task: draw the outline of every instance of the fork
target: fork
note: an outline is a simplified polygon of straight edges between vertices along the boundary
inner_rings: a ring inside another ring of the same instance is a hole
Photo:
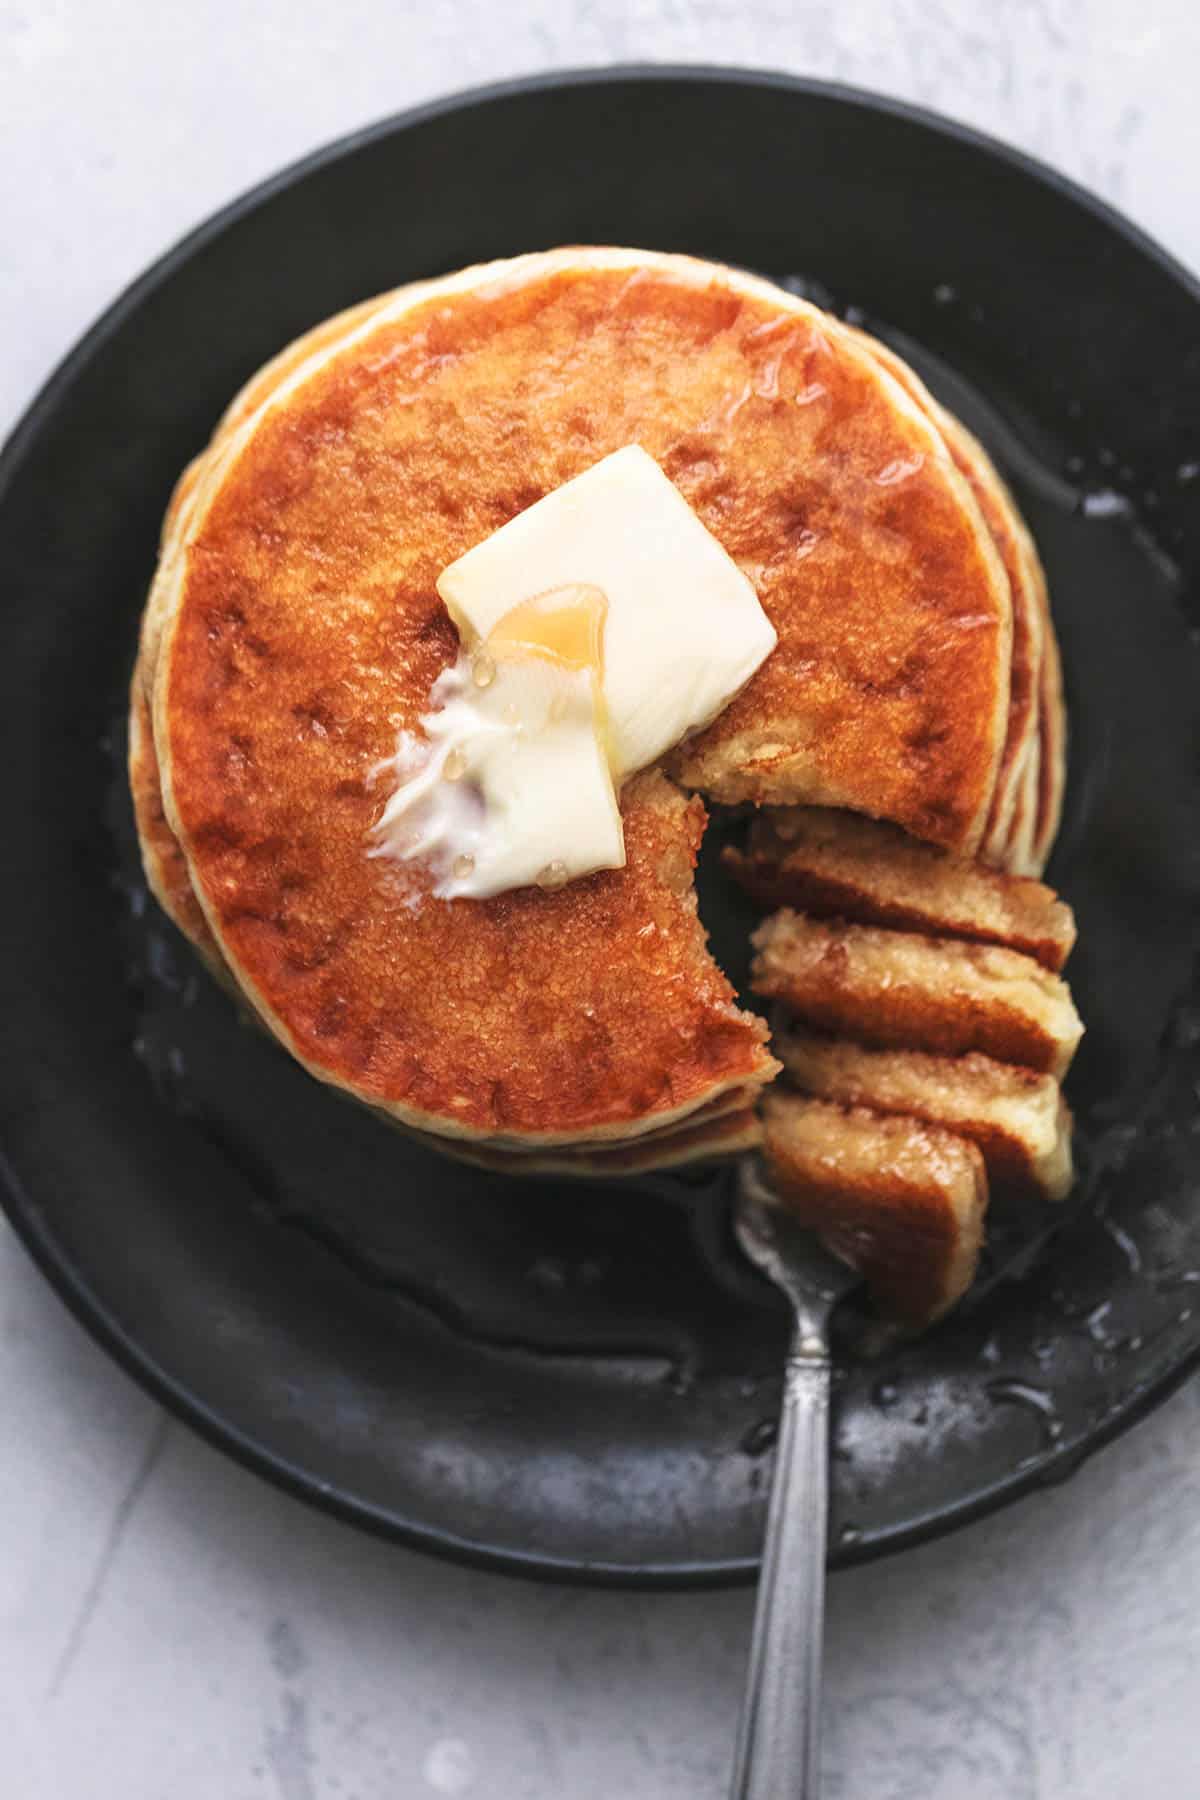
[[[819,1785],[819,1737],[829,1470],[830,1318],[837,1303],[859,1278],[831,1256],[804,1227],[775,1202],[758,1158],[746,1157],[740,1165],[734,1219],[735,1234],[744,1253],[790,1300],[793,1316],[748,1675],[735,1756],[731,1800],[817,1800]]]

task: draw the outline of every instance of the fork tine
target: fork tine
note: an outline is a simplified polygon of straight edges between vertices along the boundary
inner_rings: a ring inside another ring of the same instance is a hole
[[[750,1260],[799,1307],[811,1317],[815,1309],[821,1314],[822,1327],[829,1309],[860,1280],[856,1272],[826,1249],[819,1239],[796,1219],[778,1199],[759,1157],[746,1157],[740,1162],[734,1224],[739,1245]]]

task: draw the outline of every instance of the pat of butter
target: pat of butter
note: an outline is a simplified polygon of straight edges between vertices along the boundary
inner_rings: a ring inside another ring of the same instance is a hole
[[[577,657],[569,633],[558,632],[558,656],[536,641],[518,619],[507,640],[495,635],[495,655],[462,656],[433,686],[430,712],[421,719],[423,737],[403,734],[394,767],[398,783],[377,827],[377,853],[426,864],[434,874],[438,898],[481,898],[535,883],[550,889],[597,869],[625,866],[623,830],[602,740],[602,707],[594,667]]]
[[[634,444],[607,457],[540,500],[445,569],[437,588],[469,649],[487,640],[504,617],[534,596],[576,587],[598,588],[607,603],[602,650],[602,682],[609,762],[615,784],[656,760],[681,739],[711,722],[772,651],[777,637],[750,583],[650,455]]]

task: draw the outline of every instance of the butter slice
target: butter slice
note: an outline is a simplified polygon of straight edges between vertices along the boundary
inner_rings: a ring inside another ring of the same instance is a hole
[[[623,827],[601,739],[595,674],[591,669],[569,669],[537,657],[497,662],[486,686],[479,686],[465,654],[439,678],[431,695],[432,710],[421,720],[422,737],[403,733],[395,762],[396,786],[377,828],[377,853],[427,864],[435,875],[434,893],[441,898],[482,898],[538,883],[549,889],[599,869],[625,866]]]
[[[599,588],[607,600],[602,673],[609,764],[616,786],[690,734],[710,723],[760,666],[777,641],[752,585],[649,454],[630,444],[550,493],[447,567],[437,588],[469,650],[485,640],[507,612],[536,595],[578,584]]]

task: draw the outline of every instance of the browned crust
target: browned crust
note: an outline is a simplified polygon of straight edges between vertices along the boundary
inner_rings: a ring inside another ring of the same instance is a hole
[[[1030,958],[1006,949],[804,917],[785,909],[766,920],[752,938],[757,951],[750,981],[755,993],[783,1001],[807,1022],[833,1034],[884,1047],[914,1048],[948,1056],[977,1051],[1000,1060],[1062,1077],[1083,1031],[1066,984]]]
[[[775,1046],[789,1078],[806,1093],[839,1104],[914,1117],[970,1138],[981,1149],[992,1185],[1007,1191],[1034,1194],[1049,1201],[1062,1200],[1072,1187],[1071,1115],[1053,1078],[975,1054],[945,1058],[909,1050],[878,1050],[804,1030],[794,1025],[775,1036]]]
[[[913,1325],[929,1323],[960,1298],[973,1279],[982,1242],[988,1187],[983,1160],[976,1146],[952,1134],[909,1119],[882,1116],[862,1108],[846,1109],[818,1100],[774,1091],[764,1098],[763,1113],[767,1160],[779,1199],[841,1257],[861,1272],[879,1308]]]
[[[744,851],[727,845],[722,858],[733,876],[764,906],[790,905],[817,916],[1005,946],[1032,956],[1053,972],[1062,968],[1076,939],[1072,910],[1045,885],[954,860],[886,825],[839,812],[800,808],[766,810],[753,822]]]

